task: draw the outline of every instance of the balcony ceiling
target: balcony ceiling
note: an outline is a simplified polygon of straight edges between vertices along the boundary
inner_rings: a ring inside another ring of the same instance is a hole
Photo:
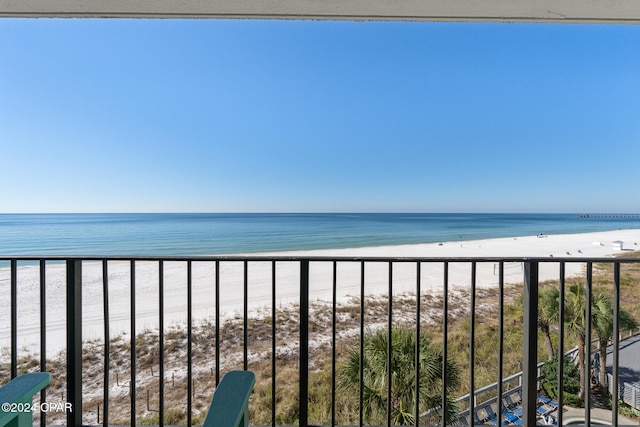
[[[113,18],[222,18],[352,20],[445,21],[596,23],[615,23],[640,24],[640,0],[634,0],[0,0],[0,17],[28,17],[85,18],[90,17]]]

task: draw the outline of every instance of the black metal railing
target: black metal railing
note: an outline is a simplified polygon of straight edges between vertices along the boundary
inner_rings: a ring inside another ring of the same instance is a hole
[[[111,327],[110,270],[111,263],[128,263],[130,267],[129,321],[130,334],[130,426],[136,426],[139,421],[136,360],[137,302],[137,263],[157,265],[158,365],[158,425],[164,426],[167,408],[165,400],[166,360],[166,308],[165,268],[168,263],[186,266],[186,399],[186,425],[193,425],[194,402],[193,377],[194,316],[193,263],[212,265],[214,273],[210,278],[213,299],[215,352],[211,363],[216,385],[221,377],[221,358],[225,350],[220,344],[223,325],[221,301],[221,266],[242,265],[242,368],[250,369],[250,309],[252,302],[249,265],[259,264],[271,271],[270,278],[257,286],[270,290],[271,354],[271,425],[277,425],[277,309],[282,303],[277,297],[279,286],[278,268],[282,265],[299,273],[295,298],[298,310],[298,421],[300,426],[309,426],[309,366],[310,342],[316,332],[309,329],[310,312],[313,296],[310,288],[311,266],[330,266],[330,288],[331,326],[329,331],[331,352],[330,425],[336,425],[338,291],[338,272],[343,264],[359,270],[359,276],[346,285],[358,301],[358,342],[360,354],[360,380],[364,374],[364,336],[366,332],[367,284],[370,279],[381,282],[386,289],[386,325],[388,332],[387,366],[392,366],[392,333],[398,319],[394,318],[394,286],[397,282],[396,270],[413,271],[404,281],[411,279],[416,298],[414,319],[422,319],[422,305],[420,297],[425,293],[424,270],[436,266],[441,277],[437,280],[429,275],[429,285],[442,295],[440,331],[443,343],[442,372],[442,396],[440,408],[421,408],[415,404],[415,425],[423,425],[423,414],[447,407],[447,371],[450,304],[450,297],[458,283],[451,283],[450,266],[464,264],[470,267],[468,282],[469,344],[468,376],[469,388],[467,408],[459,408],[469,425],[474,424],[473,413],[478,404],[474,390],[487,384],[477,384],[476,338],[478,301],[477,267],[490,263],[495,269],[495,287],[498,293],[498,367],[495,397],[499,403],[505,391],[504,352],[505,335],[514,332],[504,327],[505,303],[505,264],[522,264],[521,288],[523,315],[523,343],[521,353],[522,425],[536,426],[538,387],[538,298],[540,266],[551,264],[558,267],[557,281],[560,293],[558,331],[564,331],[565,267],[567,263],[582,263],[586,270],[582,281],[588,302],[592,299],[594,262],[612,268],[613,296],[613,372],[619,372],[619,325],[621,268],[640,263],[639,258],[565,258],[420,258],[232,257],[50,257],[44,258],[22,257],[0,258],[0,270],[6,273],[0,278],[1,294],[8,296],[10,311],[9,355],[10,374],[12,378],[19,374],[18,356],[21,352],[18,344],[20,309],[24,304],[39,304],[40,364],[36,369],[47,371],[47,306],[47,267],[64,263],[66,282],[66,399],[75,410],[66,414],[66,425],[78,427],[92,423],[83,417],[83,318],[83,289],[87,280],[82,268],[89,263],[101,263],[103,308],[103,400],[97,422],[105,427],[111,424],[110,388],[112,384],[110,346],[114,333]],[[23,265],[39,269],[38,288],[39,301],[19,301],[20,269]],[[584,416],[587,427],[591,424],[590,408],[594,405],[590,387],[586,387]],[[393,426],[391,386],[386,388],[386,425]],[[585,342],[591,342],[591,304],[586,304]],[[372,265],[386,266],[386,276],[368,277],[366,268]],[[359,425],[365,425],[362,380],[359,386]],[[558,394],[557,423],[563,425],[563,394]],[[618,425],[618,400],[612,399],[612,425]],[[558,333],[558,354],[564,355],[564,333]],[[610,389],[618,390],[618,375],[611,375]],[[563,363],[559,363],[558,384],[563,389]],[[427,327],[416,320],[414,325],[417,336]],[[416,370],[415,397],[420,393],[419,374]],[[497,405],[497,420],[503,419],[503,405]],[[388,369],[387,384],[392,384],[393,371]],[[44,412],[39,420],[43,427],[48,423]],[[585,360],[590,360],[591,347],[586,346]],[[420,348],[416,343],[415,360],[420,358]],[[39,399],[47,401],[46,390]],[[444,426],[446,421],[443,415],[439,423]]]

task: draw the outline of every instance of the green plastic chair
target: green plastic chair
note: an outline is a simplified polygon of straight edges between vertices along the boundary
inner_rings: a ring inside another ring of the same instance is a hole
[[[249,423],[249,413],[248,408],[249,398],[255,383],[255,376],[253,372],[249,371],[231,371],[224,376],[216,388],[211,404],[204,422],[203,427],[248,427]]]
[[[32,427],[33,421],[33,412],[31,407],[34,395],[39,392],[49,384],[51,377],[49,373],[43,372],[25,374],[15,378],[0,388],[0,427]]]

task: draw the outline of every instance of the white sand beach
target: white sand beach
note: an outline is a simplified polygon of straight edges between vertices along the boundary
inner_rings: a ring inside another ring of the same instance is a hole
[[[560,258],[610,257],[627,251],[640,250],[640,230],[618,230],[614,231],[563,235],[534,236],[408,245],[272,253],[259,255],[361,257],[484,257],[543,257],[552,260]],[[37,266],[19,266],[18,271],[18,340],[21,351],[39,353],[39,270]],[[65,267],[61,264],[49,264],[46,269],[47,355],[53,355],[65,347]],[[158,286],[158,262],[138,261],[136,265],[136,332],[158,328],[159,299]],[[86,261],[83,265],[83,336],[85,340],[103,339],[103,287],[101,263]],[[113,261],[109,263],[109,303],[110,335],[114,336],[130,332],[130,266],[128,262]],[[164,303],[165,325],[187,321],[187,268],[185,262],[166,262],[164,269],[165,298]],[[244,266],[242,262],[220,262],[220,305],[222,318],[230,318],[243,311]],[[215,316],[215,262],[194,262],[192,271],[193,309],[194,320]],[[248,262],[248,298],[250,311],[257,314],[270,309],[272,301],[272,277],[271,262]],[[299,299],[299,265],[292,262],[278,262],[276,268],[277,289],[276,300],[278,305],[297,303]],[[337,266],[337,297],[340,302],[360,296],[361,264],[345,262]],[[310,267],[310,294],[312,300],[332,301],[332,262],[313,262]],[[0,268],[0,326],[0,348],[8,348],[10,341],[10,306],[9,295],[10,271]],[[389,290],[388,263],[367,263],[365,271],[365,291],[366,295],[387,294]],[[416,291],[416,265],[412,263],[395,263],[393,267],[393,295]],[[441,261],[421,265],[421,292],[442,292],[444,267]],[[468,287],[471,281],[471,264],[467,262],[449,264],[450,289]],[[491,261],[477,264],[476,283],[478,287],[498,286],[497,265]],[[518,283],[523,281],[523,268],[521,262],[506,262],[505,267],[505,283]],[[540,263],[540,281],[558,279],[559,269],[558,263]],[[584,263],[570,261],[566,266],[567,277],[579,275],[584,271]],[[625,242],[622,251],[614,246],[615,241]]]

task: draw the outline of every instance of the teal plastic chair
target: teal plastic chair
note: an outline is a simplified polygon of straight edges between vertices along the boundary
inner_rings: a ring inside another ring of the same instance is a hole
[[[248,408],[249,398],[255,383],[255,376],[253,372],[249,371],[231,371],[224,376],[216,388],[213,398],[203,425],[203,427],[248,427],[249,423],[249,413]]]
[[[34,395],[46,387],[50,382],[51,377],[49,373],[43,372],[25,374],[15,378],[0,388],[0,427],[32,427],[33,421],[33,412],[31,407]]]

